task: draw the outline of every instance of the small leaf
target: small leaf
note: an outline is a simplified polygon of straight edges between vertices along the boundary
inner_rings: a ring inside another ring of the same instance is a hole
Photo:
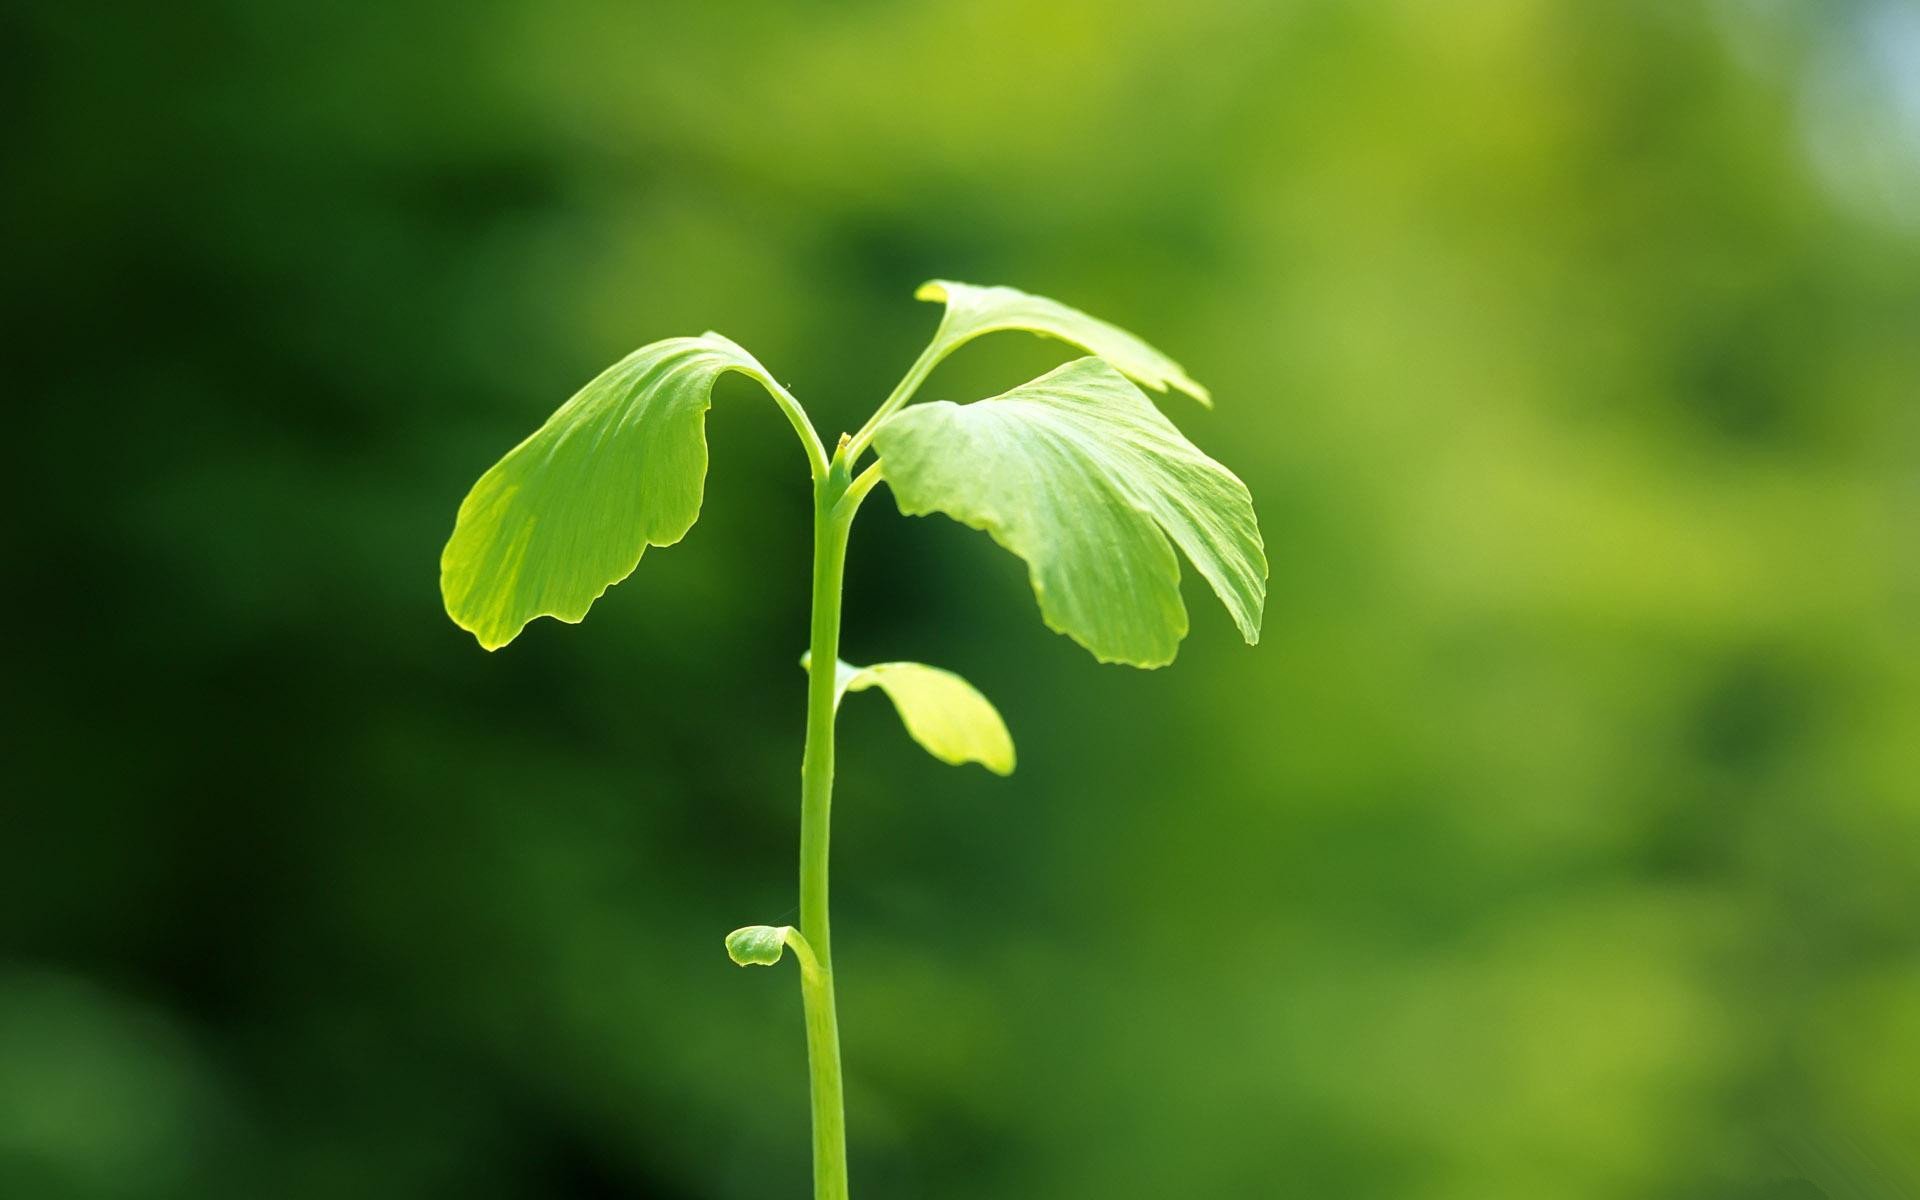
[[[857,668],[838,662],[836,676],[840,693],[859,692],[878,685],[889,697],[911,737],[933,756],[953,766],[976,761],[998,775],[1008,776],[1016,766],[1013,742],[998,711],[978,690],[956,673],[914,662],[892,662]]]
[[[935,340],[941,356],[974,338],[994,331],[1021,330],[1062,340],[1100,358],[1141,385],[1164,392],[1170,385],[1210,408],[1210,392],[1187,375],[1178,363],[1128,331],[1053,300],[1002,286],[980,286],[936,279],[922,285],[916,292],[916,299],[946,302],[947,310]]]
[[[771,375],[748,352],[718,333],[674,338],[640,348],[587,384],[539,429],[482,475],[462,504],[441,560],[441,585],[447,612],[491,651],[506,644],[538,615],[578,623],[606,589],[632,573],[648,545],[667,546],[681,539],[698,518],[708,460],[703,420],[714,384],[726,371],[746,374],[774,391]]]
[[[740,966],[777,964],[781,959],[787,938],[792,931],[790,926],[775,927],[762,925],[741,928],[727,935],[725,941],[727,951],[733,962]]]
[[[1236,476],[1193,446],[1132,384],[1099,358],[1081,358],[1002,395],[963,406],[941,401],[904,409],[881,424],[874,435],[883,470],[903,515],[942,513],[984,532],[1028,562],[1031,582],[1048,626],[1070,636],[1102,660],[1152,668],[1171,662],[1188,627],[1172,539],[1206,578],[1249,644],[1258,641],[1268,567],[1249,492]]]

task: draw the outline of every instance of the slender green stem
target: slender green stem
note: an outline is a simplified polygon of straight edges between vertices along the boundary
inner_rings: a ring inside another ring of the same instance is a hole
[[[846,1200],[848,1195],[843,1092],[834,994],[829,915],[830,814],[834,766],[835,668],[838,658],[844,564],[853,506],[840,508],[851,483],[844,454],[837,454],[816,489],[807,729],[803,769],[800,869],[800,931],[812,952],[815,970],[802,969],[812,1108],[815,1200]]]
[[[829,908],[830,827],[835,748],[834,727],[838,698],[837,671],[845,558],[852,521],[862,501],[883,476],[877,462],[853,479],[850,469],[871,431],[890,410],[904,403],[940,359],[936,339],[856,438],[843,437],[831,460],[826,461],[803,414],[794,418],[815,468],[815,512],[807,722],[802,774],[799,933],[788,939],[800,961],[810,1077],[815,1200],[849,1200],[844,1101],[834,985]]]

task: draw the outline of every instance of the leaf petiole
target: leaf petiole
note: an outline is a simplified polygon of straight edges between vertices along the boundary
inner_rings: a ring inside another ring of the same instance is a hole
[[[817,483],[825,478],[829,469],[829,461],[823,444],[802,405],[789,391],[769,374],[761,380],[799,438],[808,460],[811,477]]]
[[[881,463],[875,462],[862,471],[860,475],[853,479],[835,505],[833,515],[838,519],[850,522],[865,497],[883,478]]]
[[[847,463],[855,463],[868,447],[878,427],[884,420],[909,402],[936,365],[955,347],[945,336],[947,323],[944,317],[933,337],[886,399],[851,438],[844,451]]]

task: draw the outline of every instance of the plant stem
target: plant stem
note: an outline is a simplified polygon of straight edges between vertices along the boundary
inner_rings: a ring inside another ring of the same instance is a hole
[[[850,483],[845,457],[836,455],[825,477],[816,483],[808,710],[803,772],[800,866],[800,931],[811,948],[818,970],[802,972],[811,1092],[815,1200],[848,1200],[842,1078],[834,994],[829,915],[829,860],[831,799],[834,769],[834,722],[837,697],[835,670],[838,657],[844,563],[854,504],[842,510],[839,503]]]

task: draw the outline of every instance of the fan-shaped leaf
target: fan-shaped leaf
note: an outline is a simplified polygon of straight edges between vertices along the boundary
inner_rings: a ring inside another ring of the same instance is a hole
[[[728,954],[734,963],[741,966],[777,964],[780,960],[789,937],[794,932],[790,926],[763,926],[744,927],[726,935],[725,943]]]
[[[578,623],[599,596],[634,570],[648,545],[669,545],[681,539],[699,516],[707,464],[704,418],[715,381],[729,370],[751,376],[774,392],[778,385],[752,355],[725,337],[711,332],[697,338],[675,338],[643,346],[595,378],[480,478],[463,502],[441,560],[441,584],[447,612],[490,650],[509,643],[530,620],[543,615]]]
[[[907,408],[882,423],[874,436],[884,476],[905,515],[941,512],[986,533],[1029,563],[1030,578],[1047,624],[1082,644],[1100,659],[1152,668],[1171,662],[1189,623],[1178,590],[1179,568],[1171,538],[1208,581],[1249,644],[1258,641],[1268,567],[1248,490],[1232,473],[1197,449],[1121,374],[1098,358],[1082,358],[1003,395],[962,406],[943,401]]]
[[[1118,327],[1056,301],[1003,286],[981,286],[936,279],[923,284],[916,292],[917,299],[946,302],[946,313],[935,339],[940,357],[975,337],[994,331],[1023,330],[1065,341],[1102,359],[1143,386],[1166,392],[1169,384],[1210,408],[1211,396],[1207,389],[1189,377],[1179,364],[1138,337]]]
[[[840,661],[836,667],[836,681],[840,695],[879,686],[891,700],[909,734],[933,756],[953,766],[976,761],[998,775],[1008,776],[1016,766],[1013,742],[1001,716],[989,700],[962,677],[950,671],[913,662],[892,662],[857,668]]]

